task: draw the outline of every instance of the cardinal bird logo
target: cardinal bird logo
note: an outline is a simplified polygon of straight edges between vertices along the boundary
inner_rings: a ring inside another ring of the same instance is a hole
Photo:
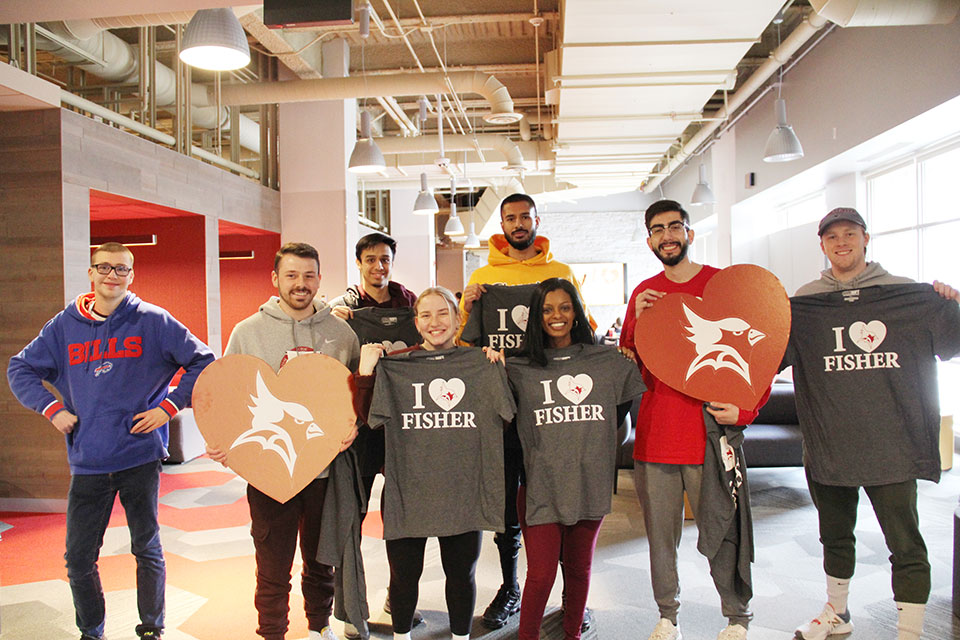
[[[285,401],[275,397],[264,382],[259,370],[256,374],[256,396],[250,395],[253,405],[247,407],[252,414],[251,427],[238,436],[230,448],[234,448],[240,445],[254,443],[280,456],[292,478],[297,458],[297,450],[291,434],[304,433],[304,441],[321,436],[325,433],[316,423],[310,411],[304,406],[298,403]],[[284,423],[292,429],[284,427]]]
[[[719,320],[707,320],[697,315],[684,304],[682,308],[690,325],[683,328],[691,334],[685,338],[694,344],[697,354],[687,371],[685,380],[689,380],[694,373],[707,366],[717,370],[724,368],[729,369],[740,375],[752,387],[747,356],[757,342],[766,337],[765,333],[751,327],[745,320],[735,317],[730,317]]]

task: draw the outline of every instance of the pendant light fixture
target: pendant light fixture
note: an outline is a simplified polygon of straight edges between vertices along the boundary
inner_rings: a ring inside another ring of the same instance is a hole
[[[694,190],[690,203],[692,205],[714,204],[716,200],[714,195],[706,179],[706,166],[701,162],[699,169],[699,181]]]
[[[777,118],[777,125],[771,133],[766,143],[763,160],[767,162],[786,162],[802,158],[804,154],[800,141],[791,126],[787,123],[786,114],[786,105],[781,96],[783,80],[783,67],[781,63],[779,70],[778,95],[775,104],[775,111]],[[777,22],[778,44],[778,50],[780,45],[780,25],[781,21]]]
[[[378,173],[386,169],[384,156],[372,137],[372,121],[371,114],[364,109],[361,113],[361,138],[357,140],[349,161],[348,168],[353,173],[363,174]]]
[[[454,177],[451,177],[450,213],[444,229],[444,234],[450,237],[459,236],[464,236],[466,232],[461,220],[457,215],[455,198],[456,192],[456,181]]]
[[[475,231],[475,222],[471,219],[469,227],[469,232],[466,238],[464,247],[468,249],[479,249],[481,246],[480,239]]]
[[[431,215],[435,214],[440,210],[433,194],[428,188],[426,172],[421,174],[421,189],[416,199],[414,206],[413,213],[417,215]]]
[[[354,173],[361,174],[379,173],[385,170],[386,166],[384,156],[372,138],[372,115],[365,109],[361,109],[361,136],[356,142],[348,163],[348,170]],[[361,44],[361,72],[365,77],[365,42],[369,34],[369,12],[370,8],[368,2],[363,2],[357,9],[359,15]]]
[[[199,9],[187,24],[179,57],[185,64],[202,69],[225,71],[238,69],[247,66],[251,58],[246,35],[236,16],[230,8]]]

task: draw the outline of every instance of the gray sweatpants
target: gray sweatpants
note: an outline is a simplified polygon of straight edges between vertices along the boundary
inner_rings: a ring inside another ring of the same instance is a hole
[[[649,546],[652,587],[661,617],[677,624],[680,588],[677,567],[677,552],[681,537],[684,515],[683,493],[686,489],[695,518],[698,511],[702,465],[684,465],[651,463],[635,461],[635,484],[642,510]],[[721,612],[732,623],[747,627],[752,617],[748,601],[743,601],[733,588],[736,568],[735,546],[724,544],[717,556],[710,560],[711,575],[721,600]]]

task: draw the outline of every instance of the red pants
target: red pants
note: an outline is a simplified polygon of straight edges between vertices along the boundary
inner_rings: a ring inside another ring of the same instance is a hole
[[[527,564],[527,569],[521,604],[518,640],[540,640],[540,629],[547,600],[554,584],[559,560],[563,563],[565,606],[563,625],[565,640],[578,640],[589,589],[591,567],[596,543],[602,520],[582,520],[569,526],[556,523],[528,526],[525,519],[525,487],[521,486],[518,495],[518,514],[523,535]]]

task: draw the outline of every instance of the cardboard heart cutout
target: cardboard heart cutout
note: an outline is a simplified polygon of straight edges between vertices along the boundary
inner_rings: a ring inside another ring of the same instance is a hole
[[[193,390],[192,404],[198,426],[208,445],[227,451],[227,464],[252,485],[278,502],[286,502],[311,482],[338,454],[342,441],[353,429],[357,420],[352,401],[352,377],[349,370],[336,359],[320,354],[307,354],[288,360],[277,375],[266,362],[249,355],[229,355],[210,364],[200,375]]]
[[[789,300],[781,283],[772,273],[758,266],[745,264],[728,267],[713,276],[706,285],[702,299],[683,293],[668,294],[640,314],[635,327],[635,344],[643,364],[661,381],[684,394],[705,401],[729,402],[748,410],[755,408],[776,374],[788,342],[791,318]]]

